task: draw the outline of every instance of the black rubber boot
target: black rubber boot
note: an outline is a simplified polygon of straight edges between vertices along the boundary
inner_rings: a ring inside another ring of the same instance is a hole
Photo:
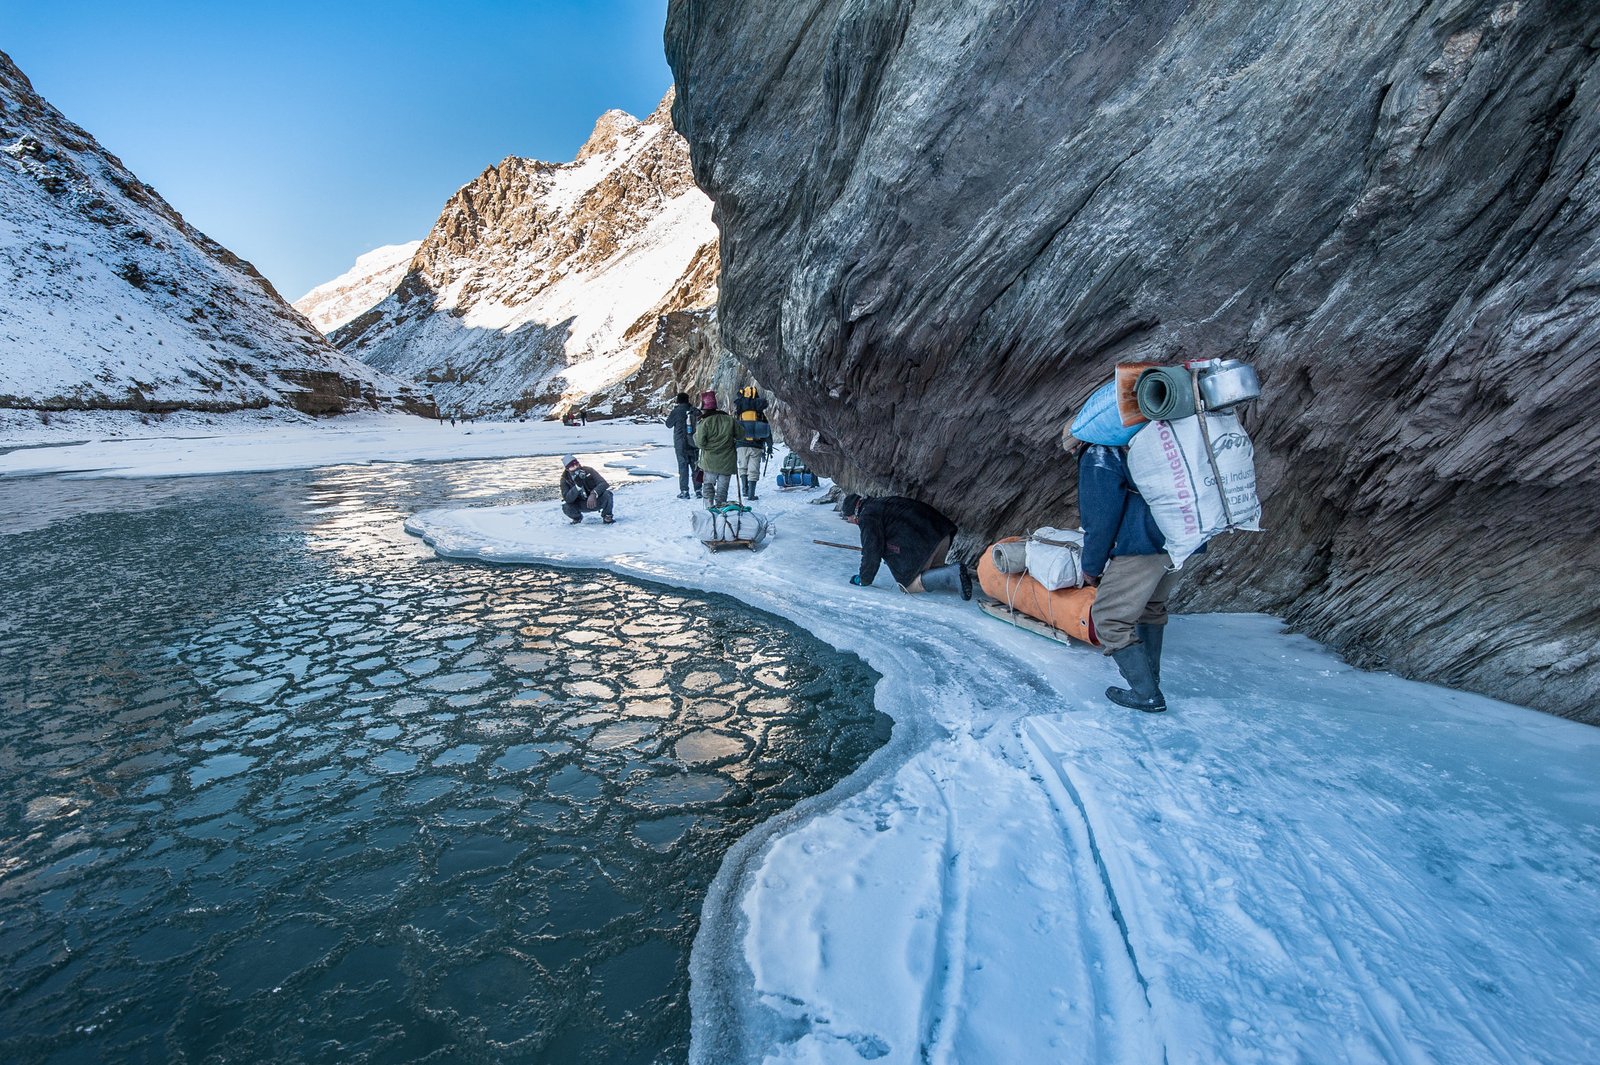
[[[1166,710],[1165,700],[1154,678],[1150,660],[1143,645],[1136,642],[1113,653],[1112,657],[1131,688],[1107,687],[1106,697],[1118,705],[1147,712],[1161,712]]]
[[[1144,647],[1151,666],[1152,677],[1158,690],[1161,682],[1161,667],[1162,645],[1166,625],[1138,624],[1135,629],[1136,634]]]
[[[745,481],[746,487],[746,491],[745,495],[747,500],[755,500],[757,497],[757,481],[753,478],[747,478]]]

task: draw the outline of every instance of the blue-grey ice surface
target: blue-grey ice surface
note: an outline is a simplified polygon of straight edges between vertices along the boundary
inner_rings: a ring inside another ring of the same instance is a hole
[[[8,1061],[675,1061],[687,1053],[687,958],[703,895],[725,849],[750,826],[835,782],[885,739],[887,720],[870,709],[873,673],[794,628],[718,596],[695,596],[597,573],[440,562],[400,529],[399,518],[421,503],[513,501],[552,496],[554,459],[118,484],[110,506],[105,482],[0,482],[7,515],[0,676],[0,971],[0,1057]]]

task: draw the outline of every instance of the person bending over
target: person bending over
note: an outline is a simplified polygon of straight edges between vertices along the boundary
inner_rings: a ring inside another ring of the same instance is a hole
[[[970,600],[972,593],[972,576],[962,563],[945,564],[957,526],[936,509],[917,500],[905,497],[864,498],[854,494],[846,496],[843,505],[844,518],[859,527],[862,555],[859,572],[851,578],[852,585],[871,586],[881,564],[886,563],[902,592],[953,591]]]

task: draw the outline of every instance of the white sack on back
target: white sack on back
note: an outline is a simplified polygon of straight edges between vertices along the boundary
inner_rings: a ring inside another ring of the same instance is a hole
[[[1028,574],[1049,590],[1083,586],[1081,559],[1083,532],[1044,527],[1034,531],[1026,545],[1026,566]]]
[[[766,518],[753,512],[737,512],[719,513],[703,509],[696,509],[692,514],[694,534],[700,541],[721,541],[748,540],[759,544],[769,531],[769,523]]]
[[[1154,421],[1137,434],[1128,446],[1128,465],[1131,477],[1144,498],[1166,540],[1166,549],[1176,569],[1214,534],[1232,529],[1260,531],[1261,508],[1257,498],[1252,443],[1234,414],[1205,413],[1173,422]],[[1204,418],[1218,469],[1214,473],[1200,419]],[[1217,471],[1223,485],[1219,491]]]

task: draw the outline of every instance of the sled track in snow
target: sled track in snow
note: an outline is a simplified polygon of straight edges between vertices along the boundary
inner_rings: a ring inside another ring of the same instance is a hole
[[[1102,891],[1147,1010],[1154,1013],[1148,980],[1142,972],[1129,929],[1087,807],[1065,766],[1045,755],[1039,739],[1033,733],[1033,723],[1026,718],[1016,723],[1015,734],[1023,747],[1027,760],[1035,770],[1048,765],[1050,773],[1036,777],[1044,789],[1062,825],[1080,830],[1097,874]],[[1161,1062],[1166,1063],[1169,1057],[1164,1043],[1161,1047]]]

